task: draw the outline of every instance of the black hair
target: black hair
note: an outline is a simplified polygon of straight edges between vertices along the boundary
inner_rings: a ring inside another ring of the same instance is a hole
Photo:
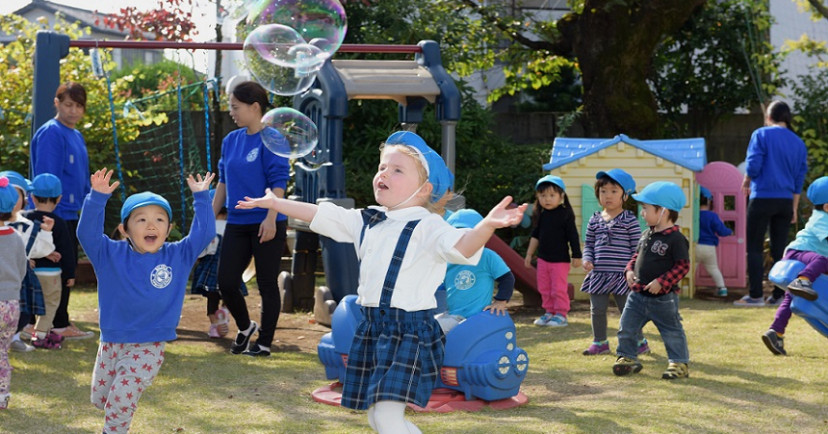
[[[56,204],[57,202],[58,197],[41,197],[33,194],[32,196],[36,202],[41,203],[51,203]]]
[[[778,100],[774,100],[767,106],[767,117],[774,122],[784,122],[788,129],[792,129],[792,114],[790,108],[787,103]]]
[[[254,81],[248,81],[238,84],[232,91],[232,95],[239,101],[251,105],[255,103],[259,103],[261,114],[263,115],[269,110],[270,105],[267,91],[258,83]]]
[[[12,213],[10,212],[0,212],[0,221],[7,221],[11,220],[12,216]]]
[[[674,210],[667,209],[665,207],[666,211],[667,210],[667,215],[668,219],[674,223],[678,220],[679,216],[679,212]],[[664,208],[664,207],[659,206],[657,205],[653,205],[660,213],[660,209]]]
[[[604,175],[597,179],[594,185],[594,194],[600,205],[600,189],[606,185],[611,184],[619,187],[623,192],[623,200],[622,209],[637,212],[637,201],[635,201],[617,181],[606,175]]]
[[[66,82],[59,86],[56,92],[55,97],[59,102],[63,102],[67,96],[86,110],[87,94],[85,89],[81,84],[73,82]]]
[[[709,201],[707,197],[703,195],[700,195],[699,201],[700,205],[704,206],[708,205]]]
[[[819,211],[824,211],[825,204],[814,204],[814,210]]]
[[[564,198],[564,202],[560,206],[568,211],[569,216],[574,219],[575,215],[571,205],[569,201],[568,196],[562,188],[556,184],[551,182],[544,182],[537,186],[536,193],[542,193],[551,188]],[[540,214],[543,210],[536,197],[534,204],[531,220],[533,228],[537,224]]]

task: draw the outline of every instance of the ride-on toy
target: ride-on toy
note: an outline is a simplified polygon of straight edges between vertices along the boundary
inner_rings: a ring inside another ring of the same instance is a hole
[[[823,335],[828,337],[828,277],[824,274],[813,282],[813,289],[817,292],[819,296],[817,300],[811,301],[801,297],[794,296],[791,305],[791,311],[800,316],[814,328]],[[769,280],[782,289],[786,289],[787,285],[796,278],[801,270],[805,268],[805,264],[795,260],[785,259],[787,260],[781,260],[774,264],[769,274]]]
[[[497,401],[516,397],[528,370],[529,360],[527,353],[517,346],[514,321],[507,315],[498,316],[486,311],[470,317],[456,326],[446,334],[444,363],[436,390],[442,388],[461,392],[465,400]],[[337,307],[332,316],[332,331],[324,335],[318,345],[318,355],[325,368],[326,378],[340,380],[345,378],[347,357],[356,328],[362,314],[355,295],[347,295]]]

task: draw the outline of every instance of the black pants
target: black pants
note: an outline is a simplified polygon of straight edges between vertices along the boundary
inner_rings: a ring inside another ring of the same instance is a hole
[[[250,318],[245,299],[240,290],[241,277],[251,258],[255,261],[257,282],[262,301],[260,329],[257,343],[269,347],[272,342],[281,308],[281,301],[277,281],[286,239],[286,221],[277,222],[276,236],[268,242],[260,243],[258,233],[260,224],[239,225],[235,224],[227,224],[222,242],[218,270],[218,281],[219,289],[226,306],[233,317],[239,330],[246,330],[250,325]]]
[[[62,280],[62,285],[60,302],[57,308],[53,322],[53,328],[63,328],[69,326],[70,322],[68,312],[68,308],[70,293],[70,288],[66,284],[66,279],[65,276]],[[76,233],[78,224],[78,220],[66,220],[66,222],[69,232],[75,255],[75,268],[77,268],[79,249],[79,244]]]
[[[749,283],[749,296],[755,298],[763,297],[764,259],[764,243],[766,231],[769,231],[770,253],[774,263],[781,259],[788,240],[788,234],[793,214],[793,199],[772,199],[754,198],[749,201],[747,213],[747,228],[746,232],[747,244],[747,260]],[[778,298],[784,296],[784,291],[774,286],[773,297]]]

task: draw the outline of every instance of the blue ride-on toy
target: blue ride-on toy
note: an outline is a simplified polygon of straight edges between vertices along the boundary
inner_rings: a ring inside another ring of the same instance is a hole
[[[479,399],[487,401],[495,401],[516,396],[528,370],[529,360],[528,354],[517,346],[515,326],[509,315],[495,315],[488,312],[482,312],[466,319],[447,333],[446,338],[444,362],[437,388],[445,388],[462,392],[467,400]],[[318,345],[318,357],[325,367],[326,379],[343,381],[350,346],[358,324],[362,316],[355,294],[344,297],[332,316],[332,331],[324,335]]]
[[[813,284],[813,288],[818,294],[818,299],[811,301],[801,297],[794,296],[791,305],[791,311],[801,317],[815,329],[823,335],[828,337],[828,277],[822,274]],[[795,260],[788,259],[781,260],[774,264],[769,274],[769,280],[778,287],[784,290],[790,282],[797,278],[800,271],[805,268],[805,264]]]

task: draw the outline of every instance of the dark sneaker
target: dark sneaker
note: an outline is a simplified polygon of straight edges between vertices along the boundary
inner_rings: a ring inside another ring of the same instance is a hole
[[[663,379],[672,380],[682,378],[689,378],[689,369],[687,363],[676,363],[670,362],[667,369],[662,376]]]
[[[765,302],[765,306],[775,307],[780,305],[781,304],[783,297],[781,297],[777,298],[771,295],[766,298]]]
[[[585,350],[583,351],[582,355],[598,355],[609,354],[610,352],[609,344],[608,340],[600,342],[594,340],[591,345]]]
[[[618,376],[623,376],[627,375],[631,373],[636,373],[640,372],[642,368],[642,364],[636,360],[628,358],[623,356],[619,356],[613,366],[613,373]]]
[[[788,291],[793,295],[801,297],[810,301],[814,301],[818,298],[818,294],[812,287],[811,282],[797,278],[793,281],[787,286]]]
[[[650,354],[651,351],[648,342],[645,337],[645,339],[643,339],[638,343],[637,352],[638,355]]]
[[[242,354],[255,357],[270,357],[271,353],[268,347],[261,346],[257,343],[252,343]]]
[[[30,344],[36,348],[43,349],[61,349],[61,342],[50,339],[48,335],[46,337],[40,338],[35,337]]]
[[[251,337],[258,329],[258,325],[255,321],[251,321],[249,327],[245,332],[239,331],[232,345],[230,350],[232,354],[240,354],[246,350],[250,342]]]
[[[748,295],[746,295],[732,303],[736,306],[751,307],[765,307],[765,302],[762,297],[753,298]]]
[[[770,329],[761,336],[763,341],[767,347],[773,354],[778,355],[787,355],[787,354],[784,348],[784,342],[783,338],[779,336],[773,329]]]

